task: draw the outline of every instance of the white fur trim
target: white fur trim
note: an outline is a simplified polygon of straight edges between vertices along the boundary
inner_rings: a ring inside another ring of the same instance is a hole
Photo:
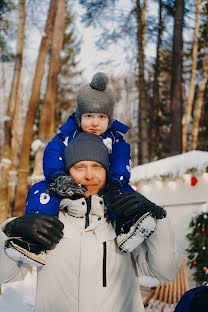
[[[24,254],[13,247],[8,247],[10,248],[5,248],[5,252],[9,258],[16,261],[20,261],[31,266],[42,267],[45,263],[41,263],[34,260],[25,255]],[[37,259],[38,257],[38,256],[34,254],[33,254]],[[44,257],[39,257],[42,258],[41,261],[42,262],[43,258]],[[43,256],[42,254],[41,256]]]

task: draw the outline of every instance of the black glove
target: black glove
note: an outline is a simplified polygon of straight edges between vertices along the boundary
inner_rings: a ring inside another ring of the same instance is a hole
[[[63,230],[64,226],[62,222],[58,218],[57,216],[51,216],[44,214],[38,214],[22,216],[15,219],[8,223],[5,228],[4,232],[7,236],[12,237],[21,237],[29,241],[34,241],[43,245],[48,249],[53,248],[60,240],[63,236]]]
[[[126,192],[128,193],[123,193],[116,196],[113,200],[110,209],[111,209],[119,216],[123,218],[128,217],[138,212],[138,213],[142,215],[146,213],[151,211],[155,215],[156,219],[161,219],[166,217],[167,213],[163,208],[158,206],[150,201],[142,195],[140,193],[134,192]]]
[[[51,183],[47,190],[47,192],[54,192],[63,197],[70,197],[71,199],[75,194],[77,198],[82,197],[83,195],[87,190],[87,189],[84,185],[80,184],[74,182],[74,180],[71,176],[65,175],[57,175],[54,180],[55,181]]]
[[[98,193],[99,196],[103,197],[105,205],[108,208],[110,208],[112,201],[116,195],[118,195],[120,192],[121,184],[116,180],[112,180],[112,181],[104,186]]]

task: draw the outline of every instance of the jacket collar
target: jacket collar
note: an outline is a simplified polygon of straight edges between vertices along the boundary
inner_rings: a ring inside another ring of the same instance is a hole
[[[60,127],[59,129],[61,132],[65,137],[68,136],[72,133],[78,129],[78,127],[75,120],[75,113],[74,113],[70,115],[68,119],[65,123],[65,124]]]
[[[60,205],[60,211],[64,211],[68,213],[70,215],[77,218],[84,217],[87,211],[87,205],[86,201],[83,197],[75,200],[74,200],[67,198],[61,200]],[[97,195],[93,195],[91,198],[91,209],[90,214],[95,215],[99,217],[104,217],[105,208],[104,203],[102,198]]]
[[[131,128],[126,125],[122,123],[117,120],[114,119],[113,123],[109,129],[109,131],[118,131],[124,134],[127,133],[127,131]]]

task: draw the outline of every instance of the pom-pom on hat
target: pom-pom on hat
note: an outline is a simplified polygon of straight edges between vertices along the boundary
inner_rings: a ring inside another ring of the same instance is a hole
[[[95,134],[83,132],[79,133],[74,139],[70,141],[67,147],[65,148],[64,153],[64,158],[65,170],[67,173],[69,169],[76,163],[80,161],[90,160],[100,163],[105,169],[107,173],[109,169],[109,157],[108,150],[103,141],[100,137]]]
[[[110,127],[113,121],[113,116],[115,101],[115,95],[112,89],[108,85],[108,78],[106,74],[101,72],[99,72],[94,75],[90,84],[85,84],[78,89],[77,100],[77,105],[75,115],[77,124],[80,128],[81,116],[82,114],[91,113],[98,113],[105,114],[109,117],[109,122],[108,127]]]

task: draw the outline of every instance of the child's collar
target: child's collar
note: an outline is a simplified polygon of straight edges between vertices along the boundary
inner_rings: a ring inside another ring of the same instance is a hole
[[[113,123],[109,129],[107,130],[112,131],[118,131],[124,134],[128,132],[127,131],[131,128],[126,125],[122,123],[117,120],[115,120],[114,118]]]

